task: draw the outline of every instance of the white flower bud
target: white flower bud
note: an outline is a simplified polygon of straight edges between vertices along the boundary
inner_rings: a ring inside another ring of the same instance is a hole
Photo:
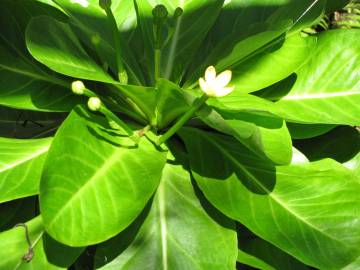
[[[83,82],[78,80],[79,81],[76,81],[72,82],[71,87],[73,93],[79,95],[83,95],[86,89],[86,88]]]
[[[102,105],[101,100],[97,97],[91,97],[90,99],[89,97],[88,104],[87,103],[88,107],[91,111],[99,111]]]

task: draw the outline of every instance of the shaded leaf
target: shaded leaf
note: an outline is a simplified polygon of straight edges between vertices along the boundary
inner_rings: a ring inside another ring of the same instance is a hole
[[[306,264],[322,269],[338,269],[353,261],[360,254],[360,232],[359,228],[360,202],[359,198],[360,184],[353,176],[352,172],[333,160],[327,159],[321,161],[273,168],[251,154],[229,137],[207,133],[194,129],[186,128],[180,134],[184,140],[190,157],[190,165],[194,176],[201,189],[209,201],[228,216],[240,222],[256,234],[295,257]]]

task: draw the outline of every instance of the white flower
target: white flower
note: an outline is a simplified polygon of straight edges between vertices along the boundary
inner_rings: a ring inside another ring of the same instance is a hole
[[[78,4],[85,8],[87,8],[89,6],[89,2],[86,0],[71,0],[71,3],[76,4]]]
[[[232,74],[231,70],[227,70],[221,73],[217,76],[216,71],[214,66],[211,66],[206,69],[205,76],[205,78],[200,78],[199,81],[200,87],[205,94],[210,97],[220,97],[225,96],[229,94],[234,90],[234,86],[228,86],[231,80]]]

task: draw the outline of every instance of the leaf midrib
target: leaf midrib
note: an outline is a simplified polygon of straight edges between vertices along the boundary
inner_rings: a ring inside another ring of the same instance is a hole
[[[248,171],[246,167],[239,163],[234,157],[221,147],[218,143],[208,136],[207,135],[207,139],[221,151],[224,155],[230,159],[233,164],[237,166],[242,170],[264,190],[268,195],[271,198],[279,205],[289,213],[299,220],[313,229],[319,232],[323,235],[339,243],[344,246],[352,249],[353,247],[348,245],[340,240],[336,238],[335,238],[322,230],[315,225],[311,223],[296,212],[292,209],[287,206],[286,203],[282,202],[278,197],[274,195],[274,193],[269,190],[259,181],[257,179],[252,173]]]
[[[41,149],[28,156],[25,157],[27,158],[20,159],[15,162],[7,164],[5,164],[5,166],[0,167],[0,173],[2,173],[8,170],[14,169],[14,168],[23,164],[30,160],[34,159],[40,156],[49,150],[49,145],[44,146],[46,147],[39,148]]]

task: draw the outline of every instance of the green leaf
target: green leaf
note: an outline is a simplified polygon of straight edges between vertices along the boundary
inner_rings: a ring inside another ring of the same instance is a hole
[[[170,123],[177,118],[181,116],[189,110],[190,106],[196,97],[191,95],[187,91],[182,89],[177,85],[165,79],[160,79],[158,82],[158,86],[156,102],[156,113],[157,119],[156,121],[160,129],[166,127]]]
[[[326,0],[314,1],[310,0],[302,1],[287,1],[281,0],[273,1],[233,0],[227,1],[210,33],[210,38],[200,51],[201,57],[197,60],[195,65],[192,69],[191,76],[186,83],[185,87],[193,86],[196,81],[202,74],[206,67],[210,65],[215,65],[219,72],[228,68],[236,70],[238,66],[241,73],[246,71],[241,69],[243,62],[249,60],[250,66],[252,61],[266,68],[266,59],[262,63],[260,55],[264,56],[262,53],[267,50],[276,47],[284,41],[285,37],[285,33],[292,33],[312,22],[322,14]],[[290,72],[291,67],[298,61],[303,53],[299,47],[295,59],[284,61],[287,64],[283,66],[283,71],[279,67],[277,76],[284,76],[286,72]],[[249,92],[254,91],[257,87],[261,86],[261,80],[258,80],[258,73],[256,81],[260,81],[256,88],[247,88]],[[255,87],[257,82],[251,81]],[[276,75],[272,80],[277,80]],[[307,50],[304,46],[303,50]],[[270,78],[266,79],[270,82]]]
[[[265,262],[259,258],[256,257],[241,250],[238,250],[238,254],[237,261],[242,264],[253,267],[256,269],[269,270],[276,270],[276,268],[274,268],[270,265]]]
[[[53,138],[35,139],[16,139],[0,138],[0,186],[1,190],[0,197],[0,202],[10,201],[15,199],[38,194],[39,190],[39,185],[43,164]]]
[[[313,56],[306,65],[304,65],[296,72],[297,76],[296,82],[293,86],[289,85],[289,92],[280,101],[276,102],[276,106],[282,116],[294,122],[307,123],[342,124],[355,125],[359,125],[360,107],[356,105],[360,103],[360,91],[358,75],[360,71],[360,39],[359,30],[333,30],[319,34],[318,39]]]
[[[295,257],[306,264],[322,269],[338,269],[353,261],[360,253],[360,233],[359,229],[360,202],[359,198],[360,184],[353,176],[352,172],[333,160],[327,159],[316,162],[274,167],[253,155],[245,148],[229,137],[208,133],[195,129],[185,128],[180,134],[184,141],[189,154],[191,169],[194,177],[208,200],[219,209],[228,216],[240,222],[256,234]]]
[[[145,219],[138,229],[133,228],[136,235],[128,244],[126,240],[130,232],[123,233],[98,248],[96,259],[98,265],[97,269],[107,270],[114,269],[143,269],[145,264],[148,270],[169,269],[175,270],[190,269],[234,269],[237,249],[237,241],[234,223],[223,216],[205,202],[197,190],[192,185],[190,174],[175,160],[171,160],[164,168],[160,184],[152,202],[150,210]],[[111,253],[122,253],[113,259]],[[111,262],[101,267],[106,260]]]
[[[360,268],[360,256],[357,258],[351,263],[349,264],[345,267],[340,270],[356,270]]]
[[[288,35],[284,40],[278,42],[261,52],[256,54],[252,57],[236,66],[231,68],[233,74],[233,78],[231,82],[236,88],[234,90],[240,93],[250,93],[262,89],[287,77],[302,65],[304,64],[306,59],[313,53],[310,50],[316,39],[311,37],[303,38],[298,34]],[[251,48],[253,44],[246,46]],[[240,51],[245,51],[241,49]]]
[[[218,112],[208,107],[198,110],[198,113],[197,113],[206,124],[215,129],[226,134],[231,135],[253,152],[255,154],[261,156],[265,155],[269,159],[275,163],[285,165],[290,163],[292,155],[292,141],[285,122],[281,119],[277,117],[261,116],[253,113],[243,112],[229,113],[225,111]]]
[[[258,267],[261,269],[269,269],[273,270],[278,269],[305,270],[309,270],[309,267],[300,262],[288,254],[267,242],[260,238],[255,237],[254,235],[243,229],[246,232],[242,232],[242,230],[238,230],[238,236],[240,249],[239,252],[239,257],[245,259],[244,264],[256,267],[257,264],[259,266],[264,265],[264,267]],[[246,236],[244,235],[249,234]]]
[[[39,65],[29,54],[26,48],[25,43],[24,30],[29,20],[33,17],[44,14],[50,14],[57,18],[58,13],[48,6],[31,1],[20,2],[14,1],[2,1],[1,6],[2,14],[0,18],[0,23],[3,27],[0,36],[1,43],[0,48],[0,104],[12,107],[32,110],[47,111],[69,111],[74,105],[82,100],[81,98],[72,94],[69,90],[70,83],[60,77],[50,73],[44,66]]]
[[[30,52],[35,59],[49,67],[51,69],[59,73],[77,78],[100,81],[110,83],[116,82],[89,56],[84,49],[77,37],[68,24],[56,20],[47,16],[41,16],[31,20],[26,30],[26,43]]]
[[[47,260],[54,265],[68,269],[69,265],[70,267],[85,249],[82,247],[78,247],[76,248],[67,246],[60,243],[55,240],[45,233],[42,238],[43,248],[46,255]],[[36,263],[35,266],[37,266]]]
[[[0,269],[17,269],[24,264],[21,258],[28,252],[28,246],[25,235],[25,227],[16,227],[1,233],[0,234]],[[33,245],[37,244],[40,240],[43,232],[41,217],[39,216],[26,223],[28,227],[30,240]],[[44,258],[39,252],[39,255],[37,247],[34,251],[37,257]]]
[[[150,87],[130,85],[123,85],[117,84],[115,91],[119,92],[124,96],[129,99],[136,104],[136,105],[149,121],[153,121],[155,118],[155,113],[157,94],[155,87]]]
[[[147,60],[147,70],[154,70],[154,42],[152,16],[152,10],[157,4],[161,4],[165,5],[169,13],[169,18],[168,22],[172,30],[167,29],[167,34],[173,30],[171,38],[164,46],[161,50],[162,54],[161,71],[161,77],[177,82],[181,82],[180,81],[193,56],[208,32],[215,21],[220,11],[224,1],[222,0],[211,0],[206,2],[194,0],[159,1],[139,0],[135,0],[136,8],[139,20],[139,25],[141,29],[145,45]],[[182,8],[184,12],[177,22],[174,22],[172,16],[176,7]],[[153,74],[151,74],[151,81],[154,81]],[[196,22],[193,21],[196,17]]]
[[[350,160],[343,164],[346,167],[353,171],[356,177],[358,177],[358,178],[360,182],[360,152]]]
[[[106,121],[103,117],[88,114],[85,110],[78,107],[70,115],[60,128],[56,135],[45,164],[41,182],[40,197],[40,206],[46,230],[55,240],[71,246],[83,246],[104,241],[117,234],[129,225],[143,209],[157,187],[166,158],[166,152],[159,152],[144,136],[140,141],[139,145],[135,146],[129,138],[114,134],[109,128]]]
[[[301,124],[288,122],[287,125],[292,138],[295,139],[307,139],[319,136],[324,134],[328,132],[336,127],[336,125],[320,124]]]
[[[86,45],[94,51],[101,60],[103,66],[109,66],[115,72],[117,68],[115,53],[114,39],[111,26],[104,11],[100,8],[98,0],[88,0],[82,4],[84,2],[77,2],[69,0],[54,0],[66,13],[69,17],[70,24],[77,35]],[[134,56],[134,48],[129,44],[130,40],[133,36],[134,29],[136,26],[136,15],[133,0],[112,0],[112,11],[116,20],[120,32],[122,51],[122,59],[126,68],[129,78],[129,83],[139,85],[144,83],[143,74],[139,67],[137,60]]]

